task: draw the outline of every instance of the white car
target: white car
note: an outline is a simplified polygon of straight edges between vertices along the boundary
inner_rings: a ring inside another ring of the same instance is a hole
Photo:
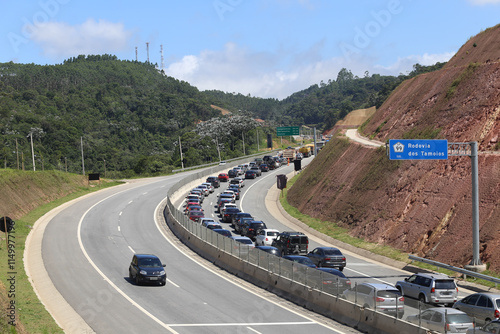
[[[212,184],[207,182],[208,183],[203,183],[201,184],[207,186],[208,190],[209,188],[209,193],[213,193],[214,192],[214,188]]]
[[[233,200],[236,200],[236,195],[234,191],[228,189],[224,191],[223,190],[222,194],[229,194],[233,196]]]
[[[276,239],[279,234],[279,231],[275,229],[262,229],[256,237],[255,244],[258,246],[262,245],[263,246],[271,246],[274,239]]]
[[[204,196],[208,196],[210,192],[208,186],[206,185],[200,184],[202,185],[197,186],[196,189],[200,189],[203,192]]]
[[[198,221],[198,223],[203,224],[201,225],[206,224],[204,225],[211,223],[218,223],[212,218],[208,218],[204,217],[206,218],[200,218]]]

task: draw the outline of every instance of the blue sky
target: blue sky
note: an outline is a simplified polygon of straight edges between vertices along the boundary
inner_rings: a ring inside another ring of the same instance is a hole
[[[139,61],[147,61],[146,42],[149,42],[149,60],[162,68],[160,49],[163,45],[164,69],[166,74],[188,82],[202,90],[214,89],[265,98],[270,97],[281,99],[321,81],[335,80],[340,69],[344,67],[359,76],[376,73],[396,75],[409,72],[415,63],[426,65],[448,60],[471,37],[488,28],[500,23],[500,0],[231,0],[137,1],[51,0],[29,1],[8,1],[2,0],[3,16],[0,26],[0,62],[47,64],[61,64],[65,59],[82,54],[114,54],[120,59],[136,60],[136,46]]]

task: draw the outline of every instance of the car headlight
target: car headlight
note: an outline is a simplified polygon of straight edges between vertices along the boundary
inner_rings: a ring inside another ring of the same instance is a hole
[[[161,272],[160,270],[160,275],[162,276],[166,274],[166,272],[162,270]]]
[[[139,273],[142,275],[147,275],[147,272],[145,270],[141,270]]]

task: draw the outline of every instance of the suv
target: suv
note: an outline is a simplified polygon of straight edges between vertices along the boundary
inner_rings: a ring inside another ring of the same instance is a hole
[[[252,220],[250,221],[246,221],[242,226],[241,230],[241,234],[242,236],[246,236],[253,240],[254,241],[256,237],[260,232],[262,230],[267,228],[266,224],[262,221],[256,221]]]
[[[219,188],[220,186],[220,182],[218,178],[219,177],[211,176],[206,179],[206,182],[208,182],[212,184],[214,188]]]
[[[345,290],[344,295],[346,299],[361,305],[365,308],[369,308],[387,314],[394,315],[397,313],[397,318],[402,318],[404,311],[404,297],[402,297],[400,293],[394,286],[381,283],[363,283],[357,285],[351,290]]]
[[[437,304],[442,304],[452,306],[457,301],[458,289],[453,278],[443,274],[431,273],[417,273],[401,281],[396,282],[396,288],[400,291],[402,295],[415,298],[424,303]]]
[[[276,247],[279,251],[282,256],[290,254],[308,254],[308,246],[309,242],[308,238],[304,233],[300,232],[283,232],[278,235],[278,237],[272,242],[272,246]]]
[[[129,267],[129,279],[134,282],[138,285],[143,282],[154,283],[161,285],[165,285],[167,276],[164,268],[166,265],[161,262],[157,256],[149,254],[134,254]]]
[[[234,227],[237,223],[238,220],[243,217],[247,217],[252,218],[252,215],[250,213],[240,212],[232,217],[232,220],[231,225]]]

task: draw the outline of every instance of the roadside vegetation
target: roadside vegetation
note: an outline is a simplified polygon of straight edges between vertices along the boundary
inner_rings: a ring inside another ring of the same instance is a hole
[[[26,172],[14,170],[0,170],[0,183],[9,191],[0,193],[0,207],[3,215],[8,216],[15,221],[15,229],[10,234],[10,247],[7,246],[6,234],[1,231],[0,254],[0,306],[3,310],[0,314],[0,333],[63,333],[38,298],[31,285],[26,274],[23,259],[26,239],[36,221],[46,213],[64,203],[89,193],[123,183],[109,180],[102,180],[100,186],[94,182],[89,185],[83,176],[74,174],[52,171]],[[16,200],[15,207],[29,206],[31,199],[21,196],[23,189],[29,189],[29,191],[37,194],[38,202],[34,209],[25,214],[16,213],[9,204],[14,197]],[[11,327],[8,308],[14,300],[15,306],[15,325]],[[15,276],[15,281],[9,281],[10,276]]]
[[[349,235],[348,229],[338,226],[335,222],[325,221],[318,219],[302,213],[296,208],[288,203],[287,196],[288,190],[292,188],[295,183],[303,174],[299,173],[287,181],[287,188],[283,190],[283,194],[280,198],[280,202],[285,211],[293,217],[299,220],[315,230],[335,239],[345,243],[391,259],[399,261],[427,270],[446,274],[452,277],[463,280],[464,278],[458,273],[424,263],[411,261],[408,257],[409,254],[389,246],[365,241],[363,239]],[[467,277],[465,281],[481,285],[487,288],[493,288],[498,289],[499,287],[494,283],[484,280],[471,277]],[[500,278],[500,273],[493,272],[489,270],[485,270],[482,274],[498,278]]]

